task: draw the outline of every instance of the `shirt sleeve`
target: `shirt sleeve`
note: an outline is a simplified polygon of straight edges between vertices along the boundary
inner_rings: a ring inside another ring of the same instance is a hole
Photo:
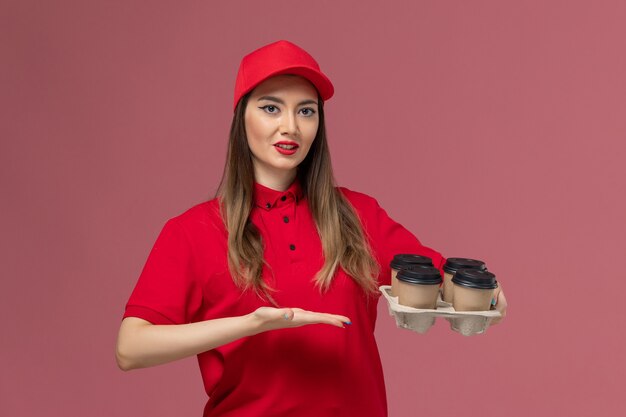
[[[193,263],[192,248],[183,228],[174,218],[169,220],[162,229],[150,253],[134,289],[128,301],[123,317],[138,317],[155,324],[178,324],[189,323],[201,306],[202,300],[202,294],[193,270]]]
[[[391,285],[391,270],[390,265],[391,261],[396,254],[414,254],[428,257],[432,259],[433,265],[441,271],[446,259],[437,251],[423,245],[416,236],[399,223],[393,220],[374,198],[361,193],[348,190],[342,187],[341,189],[356,209],[366,232],[381,268],[379,279],[379,285]]]

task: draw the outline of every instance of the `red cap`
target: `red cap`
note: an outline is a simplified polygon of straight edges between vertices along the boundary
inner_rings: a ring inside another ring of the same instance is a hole
[[[281,40],[262,47],[245,56],[241,61],[235,85],[234,103],[233,110],[241,97],[252,90],[263,81],[273,76],[283,74],[292,74],[299,75],[309,80],[315,87],[324,101],[332,97],[334,88],[329,78],[321,72],[319,65],[311,55],[297,45],[285,40]]]

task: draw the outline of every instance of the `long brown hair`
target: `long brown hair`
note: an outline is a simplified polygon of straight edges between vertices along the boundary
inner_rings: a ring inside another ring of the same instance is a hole
[[[306,157],[299,166],[297,175],[308,203],[320,237],[325,261],[323,266],[313,279],[321,292],[327,291],[339,266],[370,295],[376,291],[376,278],[380,269],[373,255],[357,214],[352,206],[335,186],[326,134],[322,99],[318,96],[318,107],[319,123],[316,136]],[[243,290],[252,289],[261,296],[265,295],[272,303],[276,304],[271,296],[272,290],[262,278],[263,265],[267,263],[263,257],[263,244],[259,231],[249,218],[253,207],[254,173],[252,156],[247,140],[244,116],[250,93],[241,98],[235,109],[230,131],[227,157],[221,182],[217,192],[222,215],[228,234],[228,266],[234,281]]]

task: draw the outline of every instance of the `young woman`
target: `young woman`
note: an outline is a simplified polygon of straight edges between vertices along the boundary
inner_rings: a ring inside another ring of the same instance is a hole
[[[290,42],[280,41],[262,47],[242,59],[236,83],[234,109],[227,160],[217,198],[194,207],[165,223],[126,307],[119,334],[116,354],[119,367],[125,370],[147,367],[197,355],[208,400],[203,416],[231,416],[341,416],[382,417],[388,415],[382,368],[374,336],[379,286],[390,284],[390,260],[397,253],[414,253],[429,256],[440,270],[445,262],[439,253],[422,245],[409,231],[391,219],[372,197],[334,185],[325,128],[323,104],[333,95],[333,85],[308,53]],[[506,301],[499,291],[497,308],[505,313]]]

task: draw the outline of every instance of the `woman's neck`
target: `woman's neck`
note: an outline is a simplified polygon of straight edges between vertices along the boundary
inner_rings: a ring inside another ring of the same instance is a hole
[[[278,191],[284,191],[288,189],[295,179],[297,174],[296,170],[288,172],[284,172],[273,174],[274,175],[264,172],[255,172],[255,181],[260,184],[268,188]]]

